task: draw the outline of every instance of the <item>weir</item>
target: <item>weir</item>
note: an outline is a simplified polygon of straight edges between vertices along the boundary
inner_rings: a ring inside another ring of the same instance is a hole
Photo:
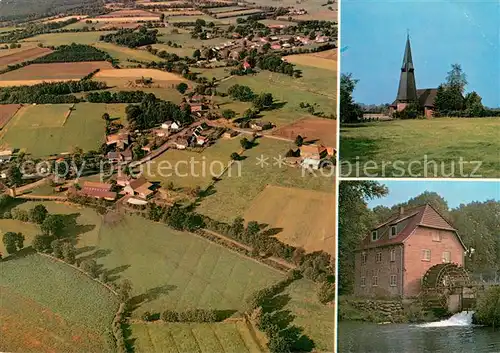
[[[471,326],[473,317],[474,311],[462,311],[445,320],[417,325],[417,327],[443,327],[464,326]]]

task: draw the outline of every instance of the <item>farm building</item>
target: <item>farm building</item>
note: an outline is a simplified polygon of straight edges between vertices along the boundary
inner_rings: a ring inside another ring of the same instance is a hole
[[[400,208],[398,212],[376,227],[364,238],[356,251],[355,260],[355,294],[359,296],[412,297],[418,296],[421,291],[421,282],[424,276],[433,266],[445,263],[455,263],[461,267],[464,262],[464,253],[466,249],[455,228],[429,204],[409,209]]]
[[[304,168],[308,169],[312,169],[316,170],[320,169],[321,164],[321,160],[317,159],[309,158],[304,158],[302,161],[301,166]]]
[[[417,103],[424,110],[424,114],[427,118],[431,118],[434,114],[434,103],[437,93],[437,88],[421,89],[416,89],[416,83],[409,36],[407,38],[400,78],[398,91],[396,99],[390,106],[390,115],[397,111],[398,112],[403,111],[410,103]]]
[[[130,149],[120,152],[109,152],[107,155],[108,160],[113,163],[125,162],[129,162],[132,161],[133,157],[132,153]]]
[[[151,188],[154,185],[149,182],[142,176],[136,179],[130,179],[126,184],[123,190],[125,194],[136,197],[146,200],[153,196],[154,192]]]
[[[111,201],[115,200],[117,195],[116,192],[111,192],[112,184],[96,182],[85,181],[82,186],[81,190],[78,191],[78,194],[99,199],[103,199]]]
[[[106,144],[109,146],[115,145],[118,149],[123,149],[130,144],[130,135],[126,132],[120,132],[120,133],[109,135],[106,136]]]
[[[13,151],[11,150],[4,150],[0,151],[0,163],[7,162],[8,162],[12,159]]]
[[[173,143],[176,148],[182,150],[182,149],[186,149],[189,145],[189,141],[185,138],[181,137],[178,137]]]
[[[328,150],[325,146],[309,145],[304,145],[300,147],[300,156],[304,158],[308,158],[318,160],[325,158],[329,155]]]
[[[224,132],[223,137],[223,138],[228,139],[232,138],[238,135],[238,132],[234,130],[232,130]]]

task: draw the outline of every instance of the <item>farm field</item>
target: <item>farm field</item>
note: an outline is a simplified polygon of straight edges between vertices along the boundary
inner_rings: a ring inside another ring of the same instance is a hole
[[[343,176],[357,176],[355,169],[349,170],[347,162],[354,163],[358,157],[360,165],[368,161],[375,161],[380,162],[374,167],[372,163],[368,171],[372,175],[392,177],[396,176],[429,177],[451,177],[451,167],[456,171],[454,177],[469,177],[476,167],[477,163],[468,163],[474,161],[483,161],[480,167],[473,176],[478,177],[500,177],[500,167],[498,163],[498,152],[500,148],[500,141],[497,136],[500,128],[500,118],[436,118],[422,120],[395,120],[391,121],[341,126],[340,137],[340,150],[341,172]],[[463,175],[458,175],[460,172],[459,161],[463,157]],[[359,170],[359,176],[365,176],[362,170]],[[395,166],[393,161],[400,161]],[[413,162],[410,169],[409,162]]]
[[[245,8],[246,7],[236,6],[228,6],[226,7],[217,7],[209,9],[209,12],[213,14],[228,12],[235,11],[244,10]]]
[[[53,63],[41,64],[32,64],[13,71],[10,71],[0,75],[0,87],[34,84],[44,82],[53,82],[60,81],[77,80],[98,69],[108,69],[112,67],[110,63],[105,61],[96,61],[92,62]]]
[[[316,144],[322,144],[329,147],[336,147],[337,124],[337,120],[321,118],[312,117],[300,119],[289,125],[284,126],[272,132],[272,135],[287,138],[293,141],[299,135],[304,138],[305,141],[312,141]]]
[[[334,338],[331,332],[335,332],[335,311],[333,306],[325,306],[318,301],[315,295],[310,294],[315,293],[317,285],[313,282],[306,279],[302,279],[292,283],[282,294],[290,299],[282,310],[289,310],[294,317],[292,324],[304,329],[303,334],[313,340],[315,344],[315,350],[319,352],[334,352]]]
[[[316,111],[321,111],[328,115],[336,113],[335,93],[336,89],[331,83],[336,81],[336,74],[331,71],[327,70],[303,66],[297,66],[297,69],[303,70],[303,78],[293,78],[282,74],[263,71],[255,75],[240,76],[229,79],[221,83],[219,87],[220,91],[225,91],[234,84],[246,85],[256,92],[270,92],[279,102],[286,102],[282,110],[286,111],[295,112],[306,111],[299,107],[300,102],[312,104],[316,104]],[[275,112],[269,112],[270,114]]]
[[[0,105],[0,131],[5,126],[19,109],[20,109],[21,105],[19,104],[7,104],[3,105]]]
[[[26,61],[35,59],[46,55],[52,52],[52,50],[48,48],[43,48],[35,47],[33,48],[25,48],[21,51],[17,51],[10,54],[0,56],[0,69],[7,67],[8,65],[12,65]],[[5,51],[9,52],[8,50]]]
[[[223,19],[233,17],[245,16],[262,13],[263,11],[259,9],[244,9],[240,10],[227,12],[220,12],[216,14],[213,16],[219,19]]]
[[[120,10],[117,10],[97,17],[100,18],[119,18],[126,17],[124,18],[133,17],[148,17],[159,18],[159,15],[148,11],[137,9],[124,9]]]
[[[22,42],[30,43],[34,42],[41,43],[45,46],[55,46],[66,45],[71,43],[91,45],[99,41],[100,36],[112,33],[112,31],[96,31],[94,32],[75,32],[55,33],[51,33],[43,34],[25,39]]]
[[[153,44],[152,47],[160,51],[163,50],[170,53],[173,53],[181,57],[187,56],[191,57],[195,49],[191,48],[176,48],[169,46],[165,44]]]
[[[153,78],[153,85],[157,85],[161,87],[170,87],[186,80],[180,76],[172,73],[155,69],[149,69],[131,68],[129,69],[115,69],[101,70],[94,76],[97,80],[101,80],[113,86],[126,86],[131,81],[143,78]]]
[[[111,117],[124,117],[126,104],[104,104],[80,103],[75,105],[68,119],[65,118],[71,106],[67,104],[26,106],[21,109],[7,125],[1,133],[0,144],[12,148],[19,148],[36,156],[45,156],[72,151],[76,147],[80,147],[85,151],[98,149],[104,140],[104,123],[101,117],[103,113],[108,112]]]
[[[103,22],[95,21],[95,20],[90,23],[91,24],[86,23],[86,19],[84,19],[77,22],[69,25],[64,28],[67,29],[83,29],[84,27],[88,27],[89,29],[93,27],[97,30],[101,29],[107,25],[107,23]]]
[[[337,71],[336,50],[331,50],[332,53],[324,53],[321,55],[317,55],[321,53],[300,54],[294,55],[290,55],[285,57],[286,61],[298,65],[304,65],[326,70]]]
[[[334,177],[309,175],[301,169],[282,165],[281,169],[274,158],[284,157],[287,151],[294,147],[293,143],[267,138],[258,139],[258,145],[244,152],[246,159],[240,162],[241,175],[238,177],[238,164],[233,165],[230,169],[232,177],[225,175],[215,186],[215,193],[203,199],[196,211],[221,221],[232,221],[235,217],[243,216],[253,200],[269,185],[273,185],[285,187],[290,187],[327,192],[332,192],[334,187]],[[268,165],[263,167],[257,164],[261,157],[267,158]]]
[[[175,353],[179,352],[200,353],[214,353],[218,352],[241,353],[255,353],[266,352],[261,347],[261,345],[253,339],[249,330],[244,322],[238,321],[239,322],[216,323],[201,323],[197,324],[181,323],[169,323],[135,324],[132,325],[133,338],[136,338],[135,345],[135,353]]]
[[[217,176],[221,173],[223,169],[229,165],[231,153],[237,152],[241,149],[240,138],[237,137],[229,140],[221,139],[211,146],[207,148],[201,153],[183,150],[170,149],[157,158],[150,162],[145,167],[145,174],[148,180],[159,181],[165,186],[168,182],[173,182],[175,187],[179,187],[194,188],[199,185],[204,190],[211,182],[213,176]],[[160,173],[164,167],[170,167],[167,171],[172,176],[161,176]]]
[[[294,26],[297,24],[296,22],[280,20],[266,19],[257,21],[267,26],[271,26],[271,25],[288,27],[290,26]]]
[[[335,194],[330,192],[322,192],[293,188],[287,188],[272,186],[267,186],[251,203],[244,216],[247,221],[255,220],[261,223],[268,224],[273,228],[280,228],[284,229],[276,237],[283,242],[298,247],[302,247],[308,252],[323,250],[335,256],[335,236],[336,232],[335,211]]]
[[[128,62],[129,59],[148,62],[153,61],[161,59],[160,58],[144,50],[133,49],[126,47],[119,46],[111,43],[100,42],[93,45],[93,46],[106,52],[115,59],[119,60],[121,65],[137,65],[137,63],[132,63]]]
[[[109,291],[86,276],[64,264],[48,259],[36,253],[0,263],[0,287],[1,291],[0,312],[0,319],[2,323],[2,340],[0,340],[0,351],[41,352],[63,351],[69,353],[87,351],[104,352],[112,349],[107,340],[107,334],[119,302]],[[58,290],[48,287],[46,281],[50,279],[51,283],[64,284],[64,286],[57,286]]]
[[[278,281],[283,277],[282,273],[189,233],[175,231],[162,224],[151,222],[137,216],[126,216],[115,225],[103,224],[100,229],[96,252],[81,255],[93,258],[114,276],[131,279],[133,286],[133,302],[141,307],[133,312],[133,317],[139,317],[143,311],[158,312],[166,309],[179,310],[198,308],[225,310],[241,310],[245,305],[245,299],[255,291]]]
[[[214,24],[227,24],[228,22],[227,20],[223,19],[221,19],[209,16],[205,14],[198,15],[178,16],[168,16],[168,19],[166,13],[166,21],[169,23],[178,23],[187,22],[189,23],[194,22],[198,19],[200,19],[204,20],[208,23],[210,22],[214,22]]]

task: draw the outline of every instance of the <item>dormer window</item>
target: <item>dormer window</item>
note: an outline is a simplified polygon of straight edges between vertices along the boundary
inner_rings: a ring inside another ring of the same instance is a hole
[[[372,231],[372,241],[374,241],[378,240],[378,231],[376,230],[374,231]]]
[[[393,225],[395,226],[391,226],[391,237],[395,237],[397,234],[397,226]]]

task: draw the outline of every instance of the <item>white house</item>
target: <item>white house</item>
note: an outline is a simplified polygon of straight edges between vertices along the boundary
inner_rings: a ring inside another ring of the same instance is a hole
[[[170,130],[173,131],[177,131],[179,130],[181,126],[180,127],[180,123],[176,122],[173,122],[170,126]]]
[[[320,169],[320,166],[321,160],[309,158],[305,158],[302,162],[302,167],[308,169],[312,169],[316,170]]]

